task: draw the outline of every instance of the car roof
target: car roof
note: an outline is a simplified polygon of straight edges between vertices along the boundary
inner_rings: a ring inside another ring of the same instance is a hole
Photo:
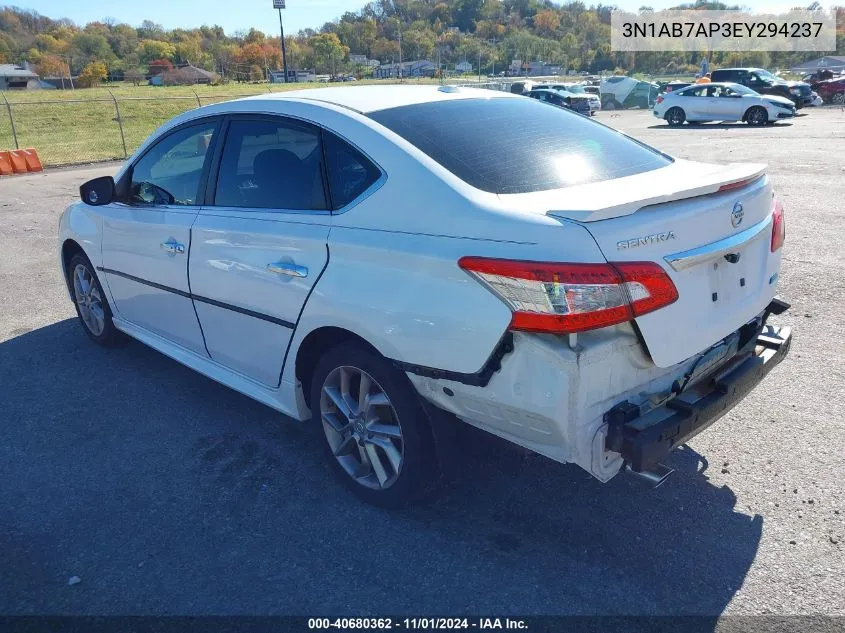
[[[247,97],[241,100],[307,100],[324,102],[351,109],[364,114],[391,108],[425,103],[466,99],[515,98],[519,96],[507,92],[484,89],[449,86],[421,85],[369,85],[319,88],[296,90]]]

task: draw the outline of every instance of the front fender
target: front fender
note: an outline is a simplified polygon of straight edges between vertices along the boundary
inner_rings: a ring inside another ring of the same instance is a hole
[[[102,262],[101,236],[102,232],[102,217],[96,212],[96,208],[81,202],[77,202],[65,208],[60,217],[58,233],[59,241],[58,255],[60,268],[69,296],[72,300],[68,283],[68,273],[64,256],[66,244],[73,242],[79,246],[94,266],[99,266]]]

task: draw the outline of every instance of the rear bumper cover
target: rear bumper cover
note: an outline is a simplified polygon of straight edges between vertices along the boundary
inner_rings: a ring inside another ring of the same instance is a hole
[[[626,401],[616,406],[605,415],[608,431],[605,443],[606,449],[620,453],[634,472],[647,470],[659,463],[670,451],[699,433],[717,420],[748,394],[788,353],[791,342],[791,328],[765,325],[758,334],[751,349],[740,354],[717,374],[693,386],[665,404],[640,415],[640,408]]]

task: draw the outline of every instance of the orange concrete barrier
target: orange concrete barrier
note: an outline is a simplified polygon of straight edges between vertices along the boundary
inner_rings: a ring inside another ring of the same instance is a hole
[[[11,162],[10,152],[6,151],[0,151],[0,175],[9,175],[13,173],[13,170]]]
[[[18,151],[10,151],[9,154],[13,171],[16,173],[25,173],[28,171],[25,159]]]
[[[26,148],[28,149],[19,150],[17,153],[23,156],[28,172],[37,172],[43,170],[43,166],[39,158],[36,150],[32,148]]]

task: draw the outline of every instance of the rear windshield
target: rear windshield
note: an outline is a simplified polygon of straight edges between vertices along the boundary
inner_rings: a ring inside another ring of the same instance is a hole
[[[369,113],[371,118],[398,134],[465,182],[483,191],[500,194],[534,192],[608,180],[650,171],[670,164],[672,159],[614,130],[568,110],[528,98],[492,98],[432,102],[398,107]]]

